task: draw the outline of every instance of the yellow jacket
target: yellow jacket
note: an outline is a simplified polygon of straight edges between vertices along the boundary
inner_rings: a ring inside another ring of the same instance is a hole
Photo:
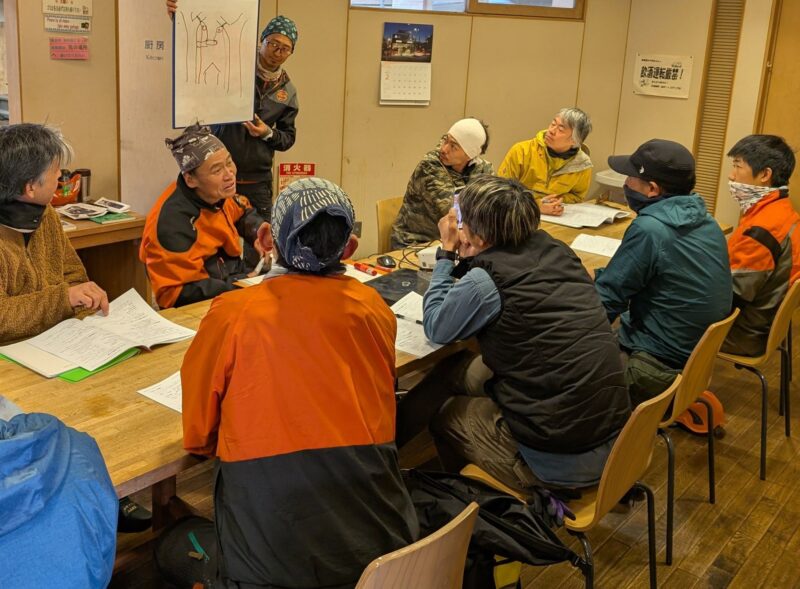
[[[545,130],[541,130],[533,139],[516,143],[508,152],[498,169],[498,176],[516,179],[534,192],[537,200],[551,194],[563,196],[564,203],[574,203],[583,201],[590,187],[592,172],[592,163],[588,155],[581,151],[571,158],[565,159],[550,157],[544,139]]]

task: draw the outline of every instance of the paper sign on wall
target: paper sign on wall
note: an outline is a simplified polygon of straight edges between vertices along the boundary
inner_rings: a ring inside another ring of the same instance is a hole
[[[691,84],[693,56],[681,56],[646,54],[637,54],[633,75],[634,93],[656,96],[680,98],[688,98]]]
[[[89,56],[88,37],[82,36],[76,37],[50,37],[50,58],[54,60],[88,60]]]
[[[88,17],[92,16],[92,0],[42,0],[42,10],[44,14],[53,14],[71,16],[79,16]]]
[[[315,163],[282,163],[279,167],[279,171],[278,194],[291,183],[302,178],[315,176]]]
[[[44,28],[46,32],[81,33],[91,32],[91,18],[66,16],[44,15]]]

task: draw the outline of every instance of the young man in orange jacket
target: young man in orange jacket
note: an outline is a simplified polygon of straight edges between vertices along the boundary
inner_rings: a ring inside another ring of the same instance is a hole
[[[800,217],[789,200],[788,183],[795,166],[795,154],[781,137],[770,135],[749,135],[736,143],[727,155],[732,158],[732,170],[729,176],[730,194],[737,200],[742,212],[739,225],[727,241],[733,281],[734,304],[741,312],[722,347],[725,352],[749,356],[757,356],[763,353],[771,324],[779,306],[792,283],[800,277]]]

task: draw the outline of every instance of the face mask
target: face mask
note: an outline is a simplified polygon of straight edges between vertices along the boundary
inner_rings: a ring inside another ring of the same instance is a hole
[[[776,190],[774,187],[765,187],[752,185],[731,181],[729,181],[729,188],[731,195],[738,203],[743,214],[747,212],[750,208],[766,195]]]
[[[650,198],[639,192],[632,189],[628,186],[624,184],[623,189],[624,195],[629,206],[632,210],[638,214],[639,211],[649,205],[654,204],[663,200],[662,196]]]

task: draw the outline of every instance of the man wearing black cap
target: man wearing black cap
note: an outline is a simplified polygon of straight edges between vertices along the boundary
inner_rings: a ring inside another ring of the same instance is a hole
[[[702,198],[692,192],[695,182],[694,158],[686,148],[673,141],[654,139],[642,144],[632,155],[610,156],[607,161],[612,169],[628,176],[623,187],[627,202],[637,215],[626,232],[621,245],[606,268],[596,270],[596,287],[611,322],[620,317],[618,336],[621,349],[627,355],[626,378],[634,406],[666,389],[685,364],[694,347],[710,324],[724,318],[731,309],[732,288],[726,242],[719,225],[707,212]]]

